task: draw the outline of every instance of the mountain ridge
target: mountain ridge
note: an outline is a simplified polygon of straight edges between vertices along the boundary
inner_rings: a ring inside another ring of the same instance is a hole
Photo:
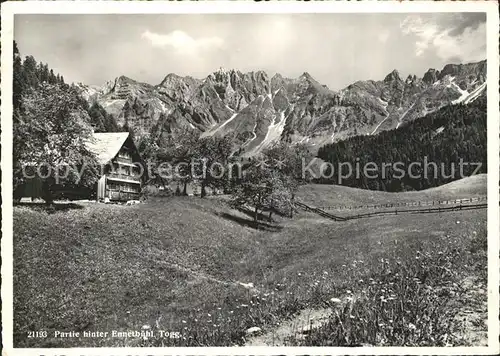
[[[296,78],[288,78],[276,73],[272,76],[261,70],[244,73],[236,69],[220,68],[202,79],[168,73],[159,84],[153,85],[136,81],[123,75],[98,87],[79,84],[83,97],[89,101],[97,101],[109,113],[115,116],[118,124],[132,128],[138,136],[159,135],[172,132],[177,128],[196,130],[203,136],[232,134],[235,138],[235,147],[248,156],[254,155],[280,140],[293,144],[302,143],[315,147],[357,135],[371,135],[398,127],[447,105],[470,101],[485,93],[486,81],[486,60],[464,64],[447,64],[440,70],[429,68],[421,78],[410,74],[403,80],[396,69],[387,74],[383,80],[371,80],[357,81],[338,91],[331,90],[306,72]]]

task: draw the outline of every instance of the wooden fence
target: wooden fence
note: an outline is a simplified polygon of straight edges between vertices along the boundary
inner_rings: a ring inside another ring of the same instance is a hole
[[[487,208],[487,203],[465,205],[461,204],[456,206],[431,208],[417,209],[406,209],[400,210],[396,209],[392,210],[379,211],[342,217],[331,214],[326,212],[320,208],[312,207],[300,202],[295,201],[297,207],[307,211],[313,212],[323,217],[338,221],[343,221],[378,216],[406,214],[417,214],[436,213],[456,211],[469,210],[483,209]]]
[[[346,210],[369,209],[394,208],[401,207],[415,207],[430,206],[447,205],[451,205],[471,203],[483,201],[487,201],[487,197],[476,197],[474,198],[468,198],[452,200],[442,200],[428,201],[408,202],[392,203],[372,205],[343,206],[325,206],[317,207],[318,209],[327,210]]]
[[[322,210],[314,207],[309,206],[303,203],[296,201],[294,203],[297,207],[307,211],[310,211],[315,213],[323,217],[331,219],[337,221],[344,221],[348,220],[346,218],[333,215]]]
[[[470,210],[483,209],[487,208],[487,204],[486,203],[482,204],[462,205],[448,207],[442,207],[421,209],[393,210],[385,211],[381,211],[370,213],[359,214],[346,217],[346,220],[358,219],[376,216],[392,215],[405,214],[417,214],[436,213],[456,211],[466,210]]]

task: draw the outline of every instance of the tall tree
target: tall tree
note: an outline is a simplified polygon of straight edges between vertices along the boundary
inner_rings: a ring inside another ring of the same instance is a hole
[[[105,109],[97,102],[95,102],[89,107],[88,112],[90,117],[91,123],[94,128],[95,132],[118,132],[119,128],[113,116],[107,113]]]
[[[53,71],[53,69],[50,69],[49,74],[49,79],[48,77],[49,81],[48,79],[49,84],[55,84],[57,83],[57,79]]]
[[[290,206],[291,192],[288,185],[289,181],[287,177],[282,175],[277,171],[265,165],[264,161],[254,161],[244,172],[242,180],[235,187],[232,193],[232,204],[237,207],[246,207],[252,209],[254,222],[258,225],[259,216],[266,211],[270,213],[269,220],[273,211],[287,208]]]
[[[23,80],[26,86],[32,88],[38,87],[39,81],[37,74],[37,63],[34,57],[32,56],[27,56],[24,61],[23,64],[22,72]]]
[[[303,168],[308,167],[312,161],[314,163],[315,158],[305,145],[297,145],[291,146],[284,143],[280,143],[263,152],[263,159],[266,164],[277,172],[281,180],[285,182],[290,195],[289,206],[289,211],[292,218],[293,216],[293,204],[296,193],[300,186],[311,182],[313,178],[308,171]]]
[[[23,91],[25,88],[26,84],[24,80],[23,73],[23,67],[22,60],[16,43],[14,40],[13,55],[14,53],[13,60],[13,105],[14,111],[19,110],[21,106],[21,102]]]
[[[23,99],[23,116],[14,129],[14,144],[18,151],[16,157],[24,170],[15,172],[21,182],[27,179],[26,174],[27,170],[43,179],[43,188],[44,198],[47,203],[52,203],[52,190],[55,184],[77,184],[89,185],[93,183],[96,177],[96,164],[95,157],[87,150],[86,141],[91,139],[92,130],[89,124],[90,119],[86,110],[82,107],[79,94],[74,88],[68,88],[43,82],[38,89],[29,91]],[[15,143],[22,140],[22,144]]]
[[[201,197],[206,196],[206,188],[209,187],[213,189],[226,189],[229,185],[229,164],[231,160],[232,150],[233,146],[231,138],[228,136],[223,137],[215,136],[199,139],[194,155],[195,160],[193,169],[197,178],[201,185]]]

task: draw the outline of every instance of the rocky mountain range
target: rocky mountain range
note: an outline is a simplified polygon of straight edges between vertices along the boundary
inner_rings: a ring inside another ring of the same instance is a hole
[[[178,129],[197,130],[201,136],[220,135],[234,135],[235,147],[241,148],[242,155],[253,155],[280,140],[292,143],[304,143],[314,148],[355,135],[371,135],[398,127],[447,105],[461,103],[467,104],[486,92],[486,61],[466,64],[448,64],[441,70],[429,69],[421,78],[411,74],[404,80],[396,69],[379,81],[369,80],[356,82],[339,91],[333,91],[306,73],[297,78],[286,78],[278,74],[271,77],[263,71],[244,73],[237,70],[219,69],[202,80],[169,73],[158,86],[147,84],[122,76],[99,87],[78,84],[84,97],[90,102],[97,101],[109,113],[114,115],[119,125],[126,125],[139,136],[174,132]]]

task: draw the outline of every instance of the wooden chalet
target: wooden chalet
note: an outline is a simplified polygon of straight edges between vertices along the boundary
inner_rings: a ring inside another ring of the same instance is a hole
[[[146,169],[137,165],[143,163],[138,151],[129,133],[127,132],[119,132],[117,133],[94,133],[92,138],[87,144],[88,149],[95,155],[99,164],[104,167],[103,174],[99,179],[97,183],[97,201],[118,201],[139,200],[142,183],[141,170]]]

